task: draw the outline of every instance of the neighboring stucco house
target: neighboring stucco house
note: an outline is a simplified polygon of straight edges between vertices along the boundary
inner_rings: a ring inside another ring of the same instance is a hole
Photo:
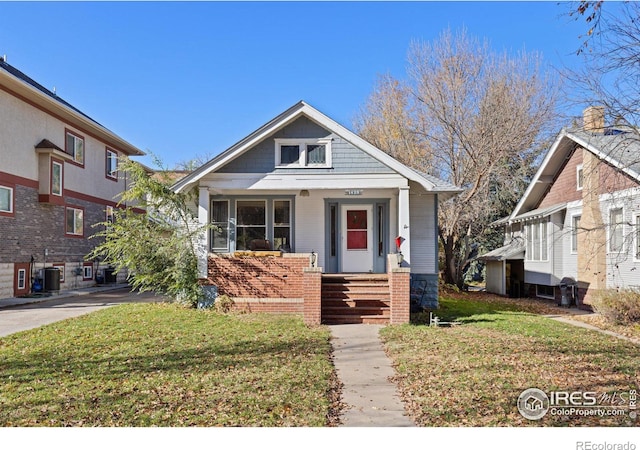
[[[124,155],[143,155],[141,151],[89,117],[0,58],[0,299],[28,294],[34,280],[45,265],[60,268],[59,290],[95,285],[98,262],[83,260],[96,243],[88,239],[95,231],[91,226],[108,219],[116,205],[114,197],[126,188],[126,180],[118,174],[117,157]]]
[[[510,215],[495,224],[505,226],[505,246],[481,256],[486,263],[487,290],[501,295],[522,296],[526,295],[561,300],[562,287],[567,286],[565,299],[579,305],[588,305],[590,294],[597,289],[640,287],[640,143],[637,130],[621,125],[605,126],[604,109],[600,107],[590,107],[584,111],[583,126],[578,129],[565,129],[560,132],[522,198]]]
[[[437,204],[460,192],[458,188],[433,177],[412,170],[304,102],[299,102],[175,184],[176,191],[199,189],[199,223],[216,225],[203,242],[199,268],[203,283],[216,285],[220,292],[235,298],[237,307],[254,310],[304,313],[307,323],[329,322],[408,321],[410,273],[415,301],[421,304],[437,298],[438,274]],[[393,274],[403,279],[394,281]],[[394,294],[398,299],[393,309]]]

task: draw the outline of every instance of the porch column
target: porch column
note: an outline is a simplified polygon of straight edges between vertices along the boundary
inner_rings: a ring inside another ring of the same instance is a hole
[[[203,229],[198,236],[196,252],[198,259],[198,274],[199,278],[207,278],[208,274],[208,259],[207,230]],[[206,226],[209,222],[209,191],[207,187],[200,186],[199,189],[198,216],[198,225],[202,227]]]
[[[403,255],[404,259],[401,267],[406,267],[410,266],[411,259],[410,250],[410,223],[409,200],[409,186],[399,188],[398,209],[398,235],[401,239],[401,243],[400,250]]]

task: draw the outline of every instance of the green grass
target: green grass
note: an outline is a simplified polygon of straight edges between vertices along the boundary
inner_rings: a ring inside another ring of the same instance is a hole
[[[594,391],[600,393],[627,392],[631,389],[638,389],[640,369],[640,347],[599,333],[560,323],[535,313],[530,304],[490,298],[487,302],[477,295],[453,294],[440,299],[441,308],[435,313],[444,319],[460,321],[460,325],[448,328],[438,328],[415,324],[385,328],[381,333],[398,372],[397,381],[414,418],[421,426],[626,426],[635,424],[627,417],[561,417],[548,414],[540,421],[529,421],[520,415],[516,407],[517,398],[524,389],[535,387],[547,392],[555,390],[572,391]]]
[[[256,315],[221,315],[207,311],[188,309],[166,304],[137,304],[120,306],[0,339],[0,426],[326,426],[332,405],[329,392],[333,375],[328,331],[324,328],[307,328],[298,317]]]

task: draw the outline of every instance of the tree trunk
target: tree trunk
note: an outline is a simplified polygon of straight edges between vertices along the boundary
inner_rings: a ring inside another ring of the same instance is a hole
[[[458,283],[458,272],[456,263],[455,250],[455,246],[453,236],[447,236],[444,242],[444,255],[445,259],[444,264],[444,281],[446,284],[457,285]]]

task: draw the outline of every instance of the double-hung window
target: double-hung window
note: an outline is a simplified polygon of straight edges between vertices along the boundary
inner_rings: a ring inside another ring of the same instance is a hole
[[[0,186],[0,213],[8,215],[13,214],[14,210],[14,199],[13,201],[14,190],[12,187],[4,186]]]
[[[331,167],[331,139],[283,139],[279,138],[275,140],[275,148],[276,152],[275,157],[276,167],[291,167],[302,168],[325,167]]]
[[[84,166],[84,139],[83,137],[68,130],[66,132],[66,139],[65,143],[66,147],[65,152],[72,156],[74,162],[80,165]]]
[[[80,208],[72,207],[66,207],[66,234],[70,236],[82,237],[84,234],[84,210]]]
[[[615,208],[610,210],[609,239],[609,251],[613,253],[620,253],[623,249],[623,208]]]

